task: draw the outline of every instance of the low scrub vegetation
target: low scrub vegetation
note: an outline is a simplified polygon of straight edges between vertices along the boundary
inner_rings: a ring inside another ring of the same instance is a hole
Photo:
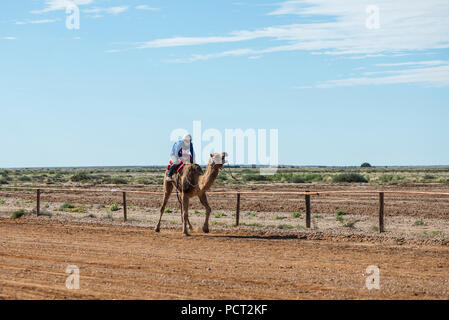
[[[112,204],[109,208],[109,210],[113,212],[121,210],[120,209],[120,208],[118,204]]]
[[[336,175],[333,179],[334,182],[337,183],[367,183],[368,181],[363,175],[355,173],[344,173],[342,174]]]
[[[293,212],[292,215],[293,218],[301,218],[301,214],[302,215],[300,211],[295,211],[297,212]]]
[[[13,213],[11,217],[11,219],[16,219],[21,218],[25,213],[26,215],[26,211],[23,209],[19,209],[21,210],[18,210],[14,212]]]

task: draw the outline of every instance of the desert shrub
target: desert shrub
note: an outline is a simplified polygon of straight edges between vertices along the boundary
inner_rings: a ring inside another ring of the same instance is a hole
[[[393,181],[394,177],[394,175],[383,175],[379,176],[378,180],[383,183],[391,183]]]
[[[91,176],[85,172],[79,172],[75,174],[70,178],[71,181],[76,182],[86,182],[92,179],[92,176]]]
[[[300,218],[301,216],[302,215],[300,211],[295,211],[297,212],[293,212],[292,215],[293,218]]]
[[[356,173],[344,173],[342,174],[341,174],[334,176],[333,181],[336,183],[367,183],[368,181],[364,176]]]
[[[152,180],[151,180],[147,178],[141,177],[142,178],[138,178],[136,182],[139,184],[148,185],[152,184]]]
[[[7,178],[0,178],[0,185],[7,185],[8,183],[9,182],[5,179]]]
[[[76,206],[72,204],[67,204],[67,203],[60,206],[59,211],[74,213],[84,213],[86,212],[86,208],[82,205],[80,206]]]
[[[294,183],[304,183],[306,182],[301,176],[297,175],[292,175],[291,182]]]
[[[427,224],[420,220],[416,220],[415,222],[414,220],[413,226],[426,226]]]
[[[271,180],[269,176],[257,174],[246,174],[248,175],[243,175],[242,179],[245,181],[249,182],[250,181],[269,181]]]
[[[21,210],[18,210],[14,212],[13,213],[11,217],[13,219],[17,219],[23,216],[26,212],[24,209],[19,209]]]
[[[112,177],[112,181],[111,179],[112,184],[128,184],[128,180],[126,178],[118,177],[114,177],[113,179]]]
[[[75,205],[66,203],[62,205],[61,205],[59,209],[62,211],[66,211],[70,209],[74,209],[75,207]]]
[[[218,212],[213,216],[216,218],[220,218],[226,216],[228,216],[224,213],[222,212]]]
[[[0,200],[0,205],[6,204],[5,203],[5,201],[1,199]]]
[[[111,210],[109,211],[116,211],[120,210],[120,208],[118,204],[114,204],[112,205],[111,205],[109,209]]]
[[[347,214],[342,210],[337,210],[336,213],[337,218],[339,216],[343,216]]]

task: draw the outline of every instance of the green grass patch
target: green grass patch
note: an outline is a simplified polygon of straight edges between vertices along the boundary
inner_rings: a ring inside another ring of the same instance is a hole
[[[256,215],[256,213],[252,212],[250,212],[246,214],[248,217],[255,217]]]
[[[317,219],[321,219],[324,217],[321,215],[314,215],[313,217]]]
[[[59,209],[59,211],[65,212],[76,213],[85,213],[86,211],[84,205],[78,206],[76,206],[72,204],[64,203],[66,204],[61,205]]]
[[[217,218],[219,218],[227,216],[225,213],[221,212],[216,212],[218,213],[215,213],[214,217]]]
[[[276,215],[275,220],[282,220],[287,218],[282,216],[281,216],[277,216]]]
[[[423,234],[426,235],[444,235],[444,232],[440,231],[432,231],[428,232],[424,231]]]
[[[346,213],[342,210],[337,210],[336,213],[337,218],[338,217],[346,215]]]
[[[119,211],[121,209],[118,204],[112,204],[109,208],[109,210],[115,212],[115,211]]]
[[[0,199],[0,205],[1,205],[5,204],[5,200]]]
[[[26,211],[23,209],[19,209],[21,210],[18,210],[12,213],[11,219],[17,219],[21,217],[25,214],[26,214]]]
[[[302,214],[300,211],[295,211],[297,212],[293,212],[292,215],[293,218],[301,218]]]
[[[416,220],[415,222],[414,220],[413,226],[427,226],[427,224],[420,220]]]

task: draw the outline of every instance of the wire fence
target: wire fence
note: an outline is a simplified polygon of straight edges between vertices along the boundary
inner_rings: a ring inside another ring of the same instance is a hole
[[[378,217],[379,221],[379,225],[378,229],[380,233],[385,232],[384,220],[385,210],[385,194],[393,194],[429,196],[449,196],[449,193],[441,192],[406,191],[362,190],[350,190],[328,191],[318,192],[306,190],[306,191],[244,191],[214,192],[207,192],[211,195],[236,195],[236,227],[240,222],[240,204],[242,195],[296,195],[304,198],[306,210],[306,228],[311,229],[311,197],[323,195],[356,194],[379,194],[379,206],[378,204],[379,213]],[[24,191],[29,191],[36,192],[36,215],[40,216],[40,205],[42,193],[59,192],[73,192],[96,193],[109,193],[122,194],[124,221],[127,222],[127,194],[154,195],[164,195],[164,191],[143,191],[133,190],[111,189],[87,189],[65,188],[45,188],[8,186],[6,187],[0,187],[0,190],[9,191],[13,190]]]

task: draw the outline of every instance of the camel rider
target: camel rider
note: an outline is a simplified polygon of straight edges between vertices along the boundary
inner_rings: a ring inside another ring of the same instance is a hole
[[[171,160],[173,161],[173,165],[170,168],[167,177],[167,182],[173,182],[172,176],[176,171],[181,163],[187,164],[190,163],[195,163],[195,155],[192,142],[192,138],[190,134],[186,134],[182,139],[174,143],[170,155]]]

